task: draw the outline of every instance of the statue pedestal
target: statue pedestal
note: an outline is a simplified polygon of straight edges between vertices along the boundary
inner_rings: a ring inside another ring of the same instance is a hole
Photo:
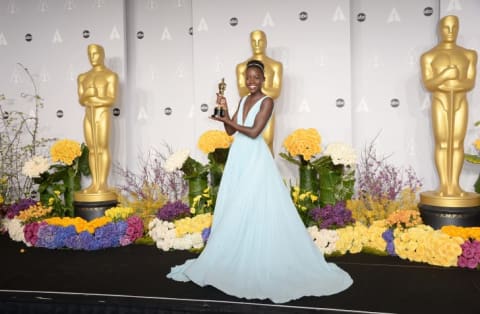
[[[117,200],[117,196],[114,192],[110,191],[95,193],[88,193],[81,191],[74,194],[74,200],[73,204],[75,217],[76,216],[80,217],[88,221],[104,216],[106,210],[117,206],[118,202]]]
[[[451,197],[453,196],[441,196],[437,193],[439,192],[430,191],[420,193],[420,200],[419,207],[421,216],[424,223],[436,229],[440,229],[442,226],[451,225],[461,226],[465,227],[480,226],[480,194],[468,192],[461,196]]]

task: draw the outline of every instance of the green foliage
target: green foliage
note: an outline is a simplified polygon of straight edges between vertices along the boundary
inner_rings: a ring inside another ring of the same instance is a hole
[[[81,176],[90,176],[90,170],[88,160],[88,148],[85,144],[81,144],[81,155],[74,160],[72,165],[56,164],[51,165],[49,170],[41,174],[39,178],[34,178],[34,183],[38,184],[38,191],[40,195],[40,200],[43,204],[54,207],[52,213],[56,216],[62,217],[67,216],[74,217],[73,202],[73,194],[81,189]]]
[[[185,176],[184,178],[187,179],[203,175],[208,173],[209,167],[208,165],[204,165],[194,159],[190,157],[189,156],[182,166],[181,170],[184,172]]]
[[[229,148],[217,148],[212,152],[208,154],[209,164],[210,187],[211,187],[210,193],[212,202],[211,207],[214,209],[215,205],[219,187],[227,158],[228,158]]]

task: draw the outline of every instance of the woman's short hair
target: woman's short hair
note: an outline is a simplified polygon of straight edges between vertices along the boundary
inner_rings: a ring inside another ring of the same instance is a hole
[[[257,60],[252,60],[248,61],[247,65],[247,69],[251,67],[256,67],[260,69],[263,74],[264,72],[264,65],[261,61]]]

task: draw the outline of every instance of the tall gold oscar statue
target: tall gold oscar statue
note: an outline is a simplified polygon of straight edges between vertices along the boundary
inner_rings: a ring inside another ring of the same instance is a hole
[[[89,151],[89,163],[92,181],[90,186],[74,194],[75,206],[83,215],[87,219],[103,215],[103,210],[117,205],[117,195],[108,186],[108,178],[111,162],[109,143],[110,134],[111,114],[110,110],[117,98],[118,90],[118,75],[106,67],[104,63],[105,55],[103,47],[96,44],[90,44],[87,50],[90,63],[92,67],[88,72],[80,74],[77,78],[79,103],[85,107],[85,114],[83,124],[85,141]]]
[[[439,23],[439,35],[441,40],[438,45],[421,55],[421,66],[423,82],[427,90],[431,92],[431,112],[433,131],[435,143],[434,151],[435,163],[439,179],[439,186],[437,190],[420,193],[420,207],[423,218],[432,222],[436,227],[447,224],[469,225],[474,216],[478,216],[478,208],[480,204],[480,194],[467,192],[460,187],[459,180],[464,161],[464,142],[468,120],[468,105],[466,93],[474,88],[475,83],[477,56],[475,51],[458,46],[456,42],[459,29],[459,22],[458,17],[451,15],[441,19]]]
[[[263,93],[275,100],[279,97],[282,85],[283,69],[282,63],[271,58],[266,55],[267,41],[266,34],[260,30],[251,31],[250,38],[250,42],[253,54],[249,59],[241,63],[236,66],[237,84],[239,93],[241,97],[248,95],[248,89],[246,85],[246,79],[245,75],[248,61],[253,60],[258,60],[262,62],[265,67],[264,71],[265,79],[262,89]],[[274,112],[272,115],[270,121],[268,122],[262,135],[270,150],[274,155],[273,147],[275,120]]]

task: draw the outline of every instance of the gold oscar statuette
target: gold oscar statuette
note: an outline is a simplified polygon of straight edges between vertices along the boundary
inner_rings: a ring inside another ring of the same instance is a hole
[[[224,117],[225,115],[225,109],[223,105],[217,103],[214,109],[214,115],[213,113],[212,117]],[[224,93],[226,88],[226,84],[224,80],[224,78],[223,77],[221,81],[218,85],[218,93],[222,96],[224,96]]]
[[[431,113],[432,125],[435,143],[434,150],[434,158],[440,186],[435,190],[421,192],[419,206],[422,219],[425,223],[437,229],[445,225],[478,226],[480,222],[480,194],[463,190],[460,185],[460,176],[464,162],[464,141],[467,129],[468,117],[468,108],[467,93],[473,89],[475,83],[477,56],[476,51],[459,46],[456,42],[459,29],[459,20],[457,16],[451,15],[442,18],[439,22],[439,43],[421,56],[422,79],[425,87],[431,94]]]
[[[92,180],[91,185],[80,191],[74,193],[74,205],[76,215],[88,220],[103,216],[104,210],[117,205],[117,194],[108,185],[108,178],[111,162],[111,155],[109,146],[111,118],[111,109],[118,97],[118,75],[105,66],[105,55],[104,48],[97,44],[90,44],[87,49],[88,57],[92,68],[88,71],[79,75],[77,80],[78,84],[78,97],[80,105],[85,108],[85,114],[83,122],[83,129],[86,144],[89,150],[89,164]]]

